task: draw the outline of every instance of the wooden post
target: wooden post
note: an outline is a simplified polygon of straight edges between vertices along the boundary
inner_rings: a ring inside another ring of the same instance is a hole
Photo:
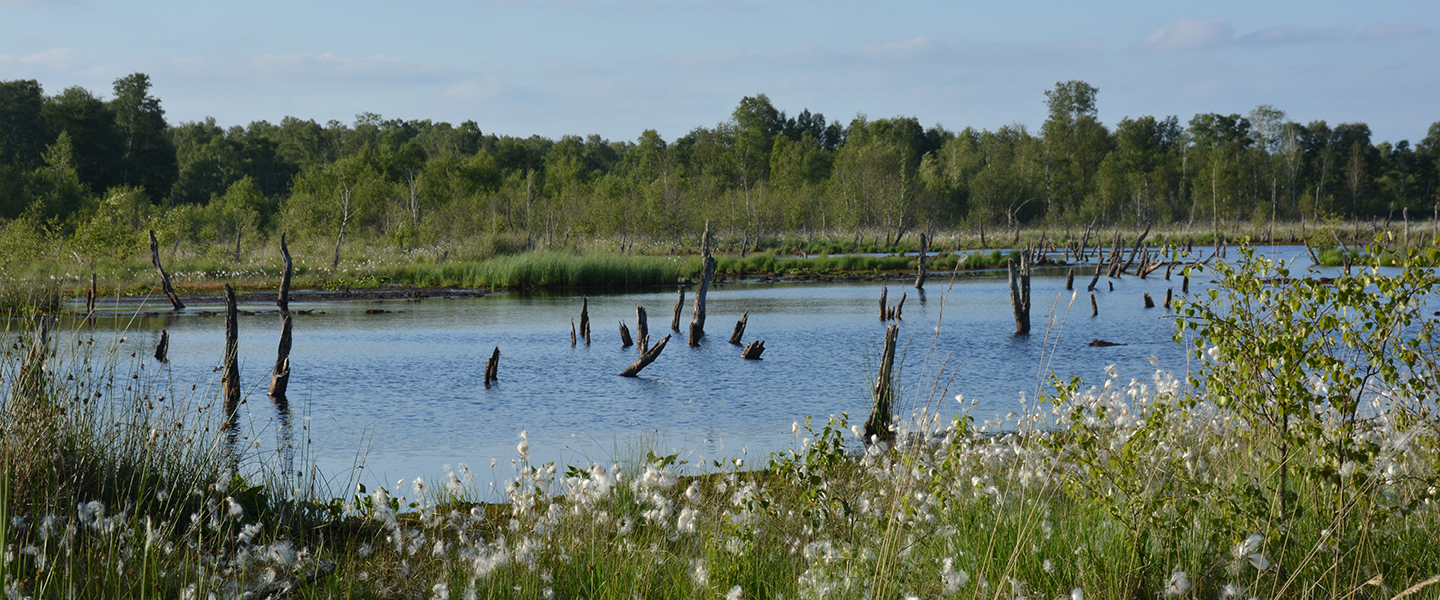
[[[636,305],[637,331],[637,336],[636,340],[639,346],[641,353],[648,349],[649,343],[648,322],[646,310],[643,307]]]
[[[159,274],[161,280],[162,290],[170,301],[175,310],[182,310],[186,307],[180,300],[176,294],[172,286],[168,275],[162,267],[158,251],[158,243],[153,229],[149,231],[150,239],[150,245],[152,256],[152,262]]]
[[[1098,317],[1098,305],[1094,293],[1090,293],[1090,301],[1092,308],[1092,317]]]
[[[1144,292],[1144,307],[1147,309],[1151,309],[1155,307],[1154,301],[1148,292]]]
[[[927,275],[926,262],[928,247],[928,239],[925,233],[920,233],[920,250],[918,260],[918,273],[914,288],[923,290],[925,281]]]
[[[288,357],[292,344],[292,315],[284,314],[282,318],[282,332],[278,347],[277,360],[268,389],[268,396],[278,401],[286,396],[288,385],[288,379],[290,375],[290,362]]]
[[[1067,271],[1065,290],[1073,290],[1074,274],[1074,269],[1072,268]]]
[[[282,316],[288,314],[288,297],[291,281],[293,269],[293,265],[286,241],[286,235],[282,231],[281,242],[281,250],[284,266],[284,270],[279,291],[277,297],[277,304]]]
[[[680,330],[680,323],[684,300],[685,298],[685,289],[683,285],[679,289],[679,296],[675,306],[672,321],[672,330],[678,333]]]
[[[619,331],[622,344],[622,348],[627,348],[634,345],[630,332],[623,320],[619,321]]]
[[[742,359],[749,360],[761,360],[761,356],[765,350],[764,341],[757,340],[746,345],[742,351]]]
[[[887,299],[888,293],[888,286],[882,286],[882,292],[879,305],[879,319],[881,322],[888,320],[889,310]]]
[[[748,319],[748,311],[746,311],[740,320],[738,320],[729,339],[729,343],[736,345],[741,345],[741,342]]]
[[[702,239],[702,269],[700,283],[696,293],[689,333],[689,345],[696,348],[704,334],[704,326],[706,315],[706,297],[710,281],[713,274],[715,262],[711,253],[711,239],[708,221]]]
[[[894,433],[891,427],[893,399],[893,367],[899,328],[897,324],[890,324],[887,329],[881,357],[881,363],[872,394],[873,408],[864,428],[864,437],[867,444],[873,441],[894,442]]]
[[[582,297],[582,310],[580,320],[580,333],[587,345],[591,344],[590,326],[590,322],[588,314],[588,297]]]
[[[1027,335],[1030,331],[1030,269],[1027,254],[1022,254],[1020,266],[1018,272],[1013,260],[1007,262],[1010,288],[1011,292],[1010,297],[1016,325],[1016,335]]]
[[[484,385],[486,389],[490,388],[492,382],[498,382],[498,364],[500,356],[500,352],[497,345],[487,361],[484,374]]]
[[[636,377],[641,370],[656,360],[672,336],[668,335],[645,352],[619,375],[626,377]]]
[[[229,283],[225,285],[226,306],[225,329],[225,352],[223,364],[222,381],[225,416],[227,422],[234,418],[241,398],[238,364],[238,330],[236,300],[235,292]]]
[[[169,339],[168,330],[162,330],[161,338],[157,345],[154,356],[162,364],[168,363],[168,347]]]

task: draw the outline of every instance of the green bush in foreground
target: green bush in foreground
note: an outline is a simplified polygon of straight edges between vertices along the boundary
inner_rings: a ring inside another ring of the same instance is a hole
[[[10,597],[237,597],[279,582],[297,584],[300,597],[541,598],[1321,598],[1433,597],[1440,566],[1440,506],[1434,332],[1417,299],[1434,298],[1435,283],[1420,269],[1389,278],[1370,270],[1322,289],[1246,254],[1236,266],[1219,266],[1220,290],[1182,305],[1181,331],[1202,333],[1191,382],[1166,371],[1128,381],[1112,370],[1098,387],[1067,382],[1006,418],[976,424],[962,398],[960,417],[941,423],[939,400],[915,402],[892,447],[863,444],[845,415],[795,424],[796,446],[761,465],[717,461],[703,474],[685,474],[675,456],[650,456],[627,464],[533,465],[523,431],[501,505],[486,505],[463,464],[437,481],[414,479],[402,490],[358,490],[353,498],[283,502],[264,499],[273,493],[226,479],[224,470],[178,468],[213,463],[198,451],[143,444],[160,428],[210,448],[219,437],[200,422],[148,427],[163,412],[146,407],[121,369],[105,405],[124,408],[50,428],[77,439],[98,428],[133,441],[72,446],[97,465],[141,455],[156,481],[119,480],[112,488],[25,483],[44,473],[12,459],[37,429],[14,426],[34,405],[13,381],[47,381],[51,412],[75,408],[58,402],[96,382],[55,350],[43,372],[17,353],[6,357],[5,466],[0,537],[7,554],[0,575]]]

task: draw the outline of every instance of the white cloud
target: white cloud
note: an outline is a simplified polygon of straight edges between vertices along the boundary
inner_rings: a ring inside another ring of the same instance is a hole
[[[1301,43],[1312,43],[1336,41],[1344,37],[1343,31],[1338,28],[1303,28],[1291,26],[1279,26],[1260,30],[1243,35],[1237,40],[1243,43],[1259,45],[1275,45]]]
[[[1369,41],[1398,39],[1428,35],[1431,31],[1418,25],[1402,25],[1374,24],[1367,28],[1360,34],[1359,39]]]
[[[1150,34],[1135,47],[1136,51],[1160,53],[1181,52],[1197,50],[1219,46],[1230,42],[1235,35],[1229,20],[1224,18],[1212,19],[1180,19],[1169,23]]]

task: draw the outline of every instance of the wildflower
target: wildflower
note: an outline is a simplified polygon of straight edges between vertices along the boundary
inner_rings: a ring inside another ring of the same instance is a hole
[[[730,589],[725,596],[725,600],[741,600],[743,596],[743,591],[741,586],[737,585]]]
[[[528,431],[522,430],[520,436],[522,441],[516,446],[520,456],[520,460],[528,462],[529,456]]]
[[[700,489],[698,483],[692,482],[685,492],[685,496],[691,503],[698,503],[700,500]]]
[[[623,536],[629,534],[632,530],[634,522],[632,518],[628,517],[623,517],[619,519],[618,533]]]
[[[243,516],[244,512],[243,506],[242,506],[232,498],[227,496],[225,499],[227,511],[226,512],[227,519],[237,519]]]
[[[704,564],[703,559],[695,559],[692,564],[692,568],[690,574],[692,579],[698,587],[708,587],[708,572]]]
[[[1220,361],[1221,353],[1221,348],[1217,345],[1215,346],[1211,346],[1206,352],[1207,356],[1212,360],[1217,362]]]
[[[681,512],[677,520],[676,528],[679,533],[694,533],[696,530],[696,523],[698,516],[698,511],[692,508],[686,507]]]
[[[1249,563],[1259,571],[1264,571],[1268,569],[1269,565],[1268,559],[1261,553],[1250,554],[1248,558]]]
[[[954,570],[954,558],[946,557],[942,563],[942,571],[943,595],[952,595],[968,582],[970,576],[964,570]]]
[[[448,585],[444,582],[438,582],[432,588],[431,600],[449,600],[450,595]]]
[[[1070,600],[1084,600],[1085,596],[1082,589],[1077,587],[1073,589],[1070,593]]]
[[[253,539],[260,531],[262,527],[258,522],[253,524],[245,525],[238,536],[238,541],[242,544],[250,544]]]
[[[1049,559],[1045,559],[1042,563],[1042,569],[1047,573],[1051,573],[1054,569],[1052,561]]]
[[[1185,571],[1176,571],[1169,579],[1164,594],[1166,596],[1176,596],[1183,595],[1191,589],[1191,583]]]
[[[1234,600],[1241,597],[1243,594],[1243,589],[1235,584],[1232,583],[1224,585],[1219,596],[1223,600]]]

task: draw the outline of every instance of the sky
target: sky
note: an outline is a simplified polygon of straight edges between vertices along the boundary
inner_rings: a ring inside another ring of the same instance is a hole
[[[1378,141],[1420,140],[1440,117],[1440,2],[1429,0],[1209,1],[1130,0],[1097,2],[1065,0],[858,2],[847,0],[412,0],[197,2],[193,0],[0,0],[0,80],[37,79],[49,95],[77,85],[111,98],[113,81],[136,71],[148,74],[171,124],[214,117],[222,127],[291,117],[350,123],[363,111],[406,120],[475,121],[483,132],[522,136],[598,135],[609,140],[636,140],[645,129],[656,129],[667,140],[725,121],[742,97],[763,93],[792,117],[804,108],[847,123],[854,117],[914,117],[927,126],[994,128],[1017,123],[1037,130],[1045,118],[1044,92],[1060,81],[1080,79],[1098,88],[1099,119],[1110,127],[1124,117],[1245,113],[1262,104],[1274,105],[1295,121],[1366,122]]]

